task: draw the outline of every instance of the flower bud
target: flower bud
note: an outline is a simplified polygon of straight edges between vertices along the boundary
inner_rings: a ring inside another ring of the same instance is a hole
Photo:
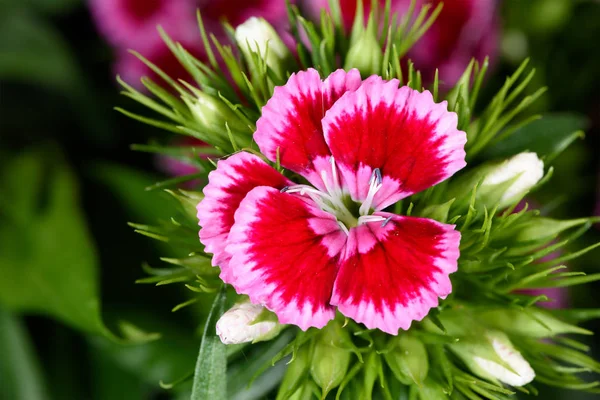
[[[487,173],[481,185],[481,190],[485,192],[488,189],[506,183],[511,183],[504,191],[499,201],[500,208],[507,207],[525,195],[543,177],[544,169],[544,164],[538,157],[536,153],[528,152],[524,152],[516,155],[507,160],[502,163],[498,164]]]
[[[230,128],[232,132],[241,131],[248,131],[247,127],[234,112],[234,111],[221,100],[194,88],[194,97],[190,96],[184,96],[183,99],[190,110],[195,120],[205,127],[220,132],[224,132],[226,124]]]
[[[255,322],[266,309],[262,306],[253,304],[249,302],[244,302],[235,305],[221,316],[216,325],[216,331],[221,340],[225,344],[235,344],[260,341],[269,340],[276,336],[281,331],[281,326],[278,322],[265,320]]]
[[[477,196],[475,205],[482,208],[485,206],[489,209],[497,205],[502,209],[514,204],[524,196],[543,177],[544,165],[535,153],[525,152],[516,155],[504,161],[485,163],[453,181],[448,188],[448,198],[457,200],[454,204],[458,207],[467,207],[474,187],[480,182],[476,192]]]
[[[417,338],[408,334],[404,334],[392,339],[388,344],[391,350],[384,354],[385,359],[393,373],[399,381],[407,385],[413,384],[421,385],[427,376],[429,367],[427,350],[422,342]]]
[[[292,57],[291,53],[278,34],[272,26],[263,18],[251,17],[235,29],[235,39],[252,71],[257,70],[253,55],[254,52],[261,58],[266,58],[266,63],[268,67],[281,77],[285,77],[286,67]]]
[[[535,373],[529,364],[514,347],[506,335],[501,332],[495,331],[489,331],[482,337],[470,337],[450,346],[457,356],[461,358],[472,372],[481,377],[495,382],[498,381],[516,387],[525,385],[531,382],[535,378]]]
[[[348,369],[351,356],[350,350],[334,346],[333,343],[337,342],[335,335],[341,333],[348,336],[348,333],[343,329],[337,329],[337,321],[332,321],[323,329],[320,336],[314,345],[313,360],[310,372],[315,382],[321,387],[324,399],[331,390],[339,385],[345,377]]]
[[[365,29],[351,46],[348,52],[344,67],[347,71],[352,68],[357,68],[363,76],[368,76],[374,74],[380,73],[383,55],[375,33],[372,29]]]

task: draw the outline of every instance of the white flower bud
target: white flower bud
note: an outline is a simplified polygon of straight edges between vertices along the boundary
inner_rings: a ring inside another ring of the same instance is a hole
[[[221,340],[225,344],[236,344],[261,340],[267,340],[275,336],[280,331],[280,324],[273,321],[264,321],[253,323],[261,313],[265,310],[263,306],[253,304],[249,302],[243,302],[235,305],[221,316],[216,325],[216,331]]]
[[[235,31],[235,38],[247,61],[251,68],[255,68],[252,53],[256,53],[262,58],[266,58],[266,62],[267,66],[277,73],[283,76],[285,72],[285,65],[292,55],[289,50],[273,27],[263,18],[251,17],[242,24],[237,27]]]
[[[485,191],[485,188],[495,186],[513,180],[512,184],[506,189],[500,200],[500,207],[506,207],[519,197],[523,196],[534,186],[538,183],[543,176],[544,170],[544,165],[543,161],[539,159],[536,153],[530,152],[524,152],[516,155],[491,169],[486,175],[480,188]]]
[[[504,335],[490,333],[488,336],[495,352],[498,357],[514,371],[512,371],[494,361],[474,355],[473,359],[476,364],[483,372],[479,372],[480,375],[486,375],[509,385],[517,387],[525,385],[531,382],[535,377],[535,373],[527,361],[522,356],[512,345],[508,338]]]

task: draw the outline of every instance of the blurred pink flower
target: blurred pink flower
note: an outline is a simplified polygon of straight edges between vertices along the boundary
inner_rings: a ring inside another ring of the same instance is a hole
[[[221,20],[225,19],[234,27],[242,23],[247,19],[251,17],[262,17],[272,24],[276,29],[280,29],[286,26],[288,21],[285,1],[265,0],[202,0],[200,3],[200,9],[204,20],[209,24],[214,24],[208,27],[216,30],[220,28],[216,26]]]
[[[171,177],[176,177],[194,174],[199,172],[199,168],[187,162],[168,156],[159,155],[155,159],[155,163],[158,170]],[[195,148],[210,147],[207,144],[195,138],[189,137],[179,137],[171,143],[171,145],[185,147],[197,147]],[[197,185],[200,182],[196,179],[187,182],[183,184],[184,187],[191,188]],[[200,155],[201,158],[206,158],[208,156]]]
[[[492,61],[496,58],[499,27],[497,9],[498,0],[445,0],[443,10],[433,25],[408,54],[427,81],[432,81],[436,67],[439,68],[441,81],[444,87],[449,88],[456,82],[473,56],[481,62],[488,54]],[[346,29],[350,29],[356,10],[356,0],[341,0],[343,18]],[[327,8],[327,0],[305,0],[304,5],[307,12],[314,18],[318,18],[321,8]],[[404,14],[410,5],[410,0],[392,0],[392,13]],[[430,3],[436,6],[443,0],[417,0],[417,11],[421,5]],[[370,0],[364,2],[366,13],[370,8]],[[383,9],[386,0],[378,0]]]
[[[195,11],[196,7],[196,0],[90,0],[89,6],[93,18],[101,34],[110,44],[119,48],[134,49],[142,53],[156,45],[158,35],[156,26],[160,25],[174,38],[184,40],[198,37]]]

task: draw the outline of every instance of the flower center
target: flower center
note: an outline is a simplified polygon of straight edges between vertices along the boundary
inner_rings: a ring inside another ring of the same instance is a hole
[[[339,181],[338,171],[333,157],[330,158],[331,172],[331,179],[328,179],[328,171],[323,170],[319,173],[325,186],[324,192],[308,185],[296,185],[285,187],[281,191],[287,193],[298,193],[303,196],[309,196],[322,210],[332,214],[336,217],[341,228],[348,234],[350,228],[369,222],[387,221],[385,217],[374,215],[370,215],[372,211],[371,207],[375,196],[382,187],[383,181],[380,170],[377,168],[373,170],[369,182],[369,190],[366,198],[362,203],[358,203],[352,200],[348,194],[343,191]]]

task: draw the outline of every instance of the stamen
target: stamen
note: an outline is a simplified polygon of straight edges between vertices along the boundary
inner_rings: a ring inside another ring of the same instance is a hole
[[[373,222],[377,222],[384,221],[387,219],[386,218],[382,216],[372,215],[363,215],[358,218],[358,223],[359,225],[368,223]]]
[[[290,187],[288,186],[283,187],[280,191],[280,193],[286,193],[289,189]]]
[[[379,168],[375,168],[372,172],[369,185],[370,185],[367,197],[364,201],[359,210],[360,215],[366,215],[369,213],[375,194],[381,189],[383,180],[381,173]]]
[[[383,222],[381,226],[382,228],[386,226],[390,221],[393,217],[391,216],[387,218],[386,218],[384,222]]]
[[[345,235],[349,235],[349,231],[347,227],[340,221],[338,219],[338,224],[342,230],[347,234]]]

